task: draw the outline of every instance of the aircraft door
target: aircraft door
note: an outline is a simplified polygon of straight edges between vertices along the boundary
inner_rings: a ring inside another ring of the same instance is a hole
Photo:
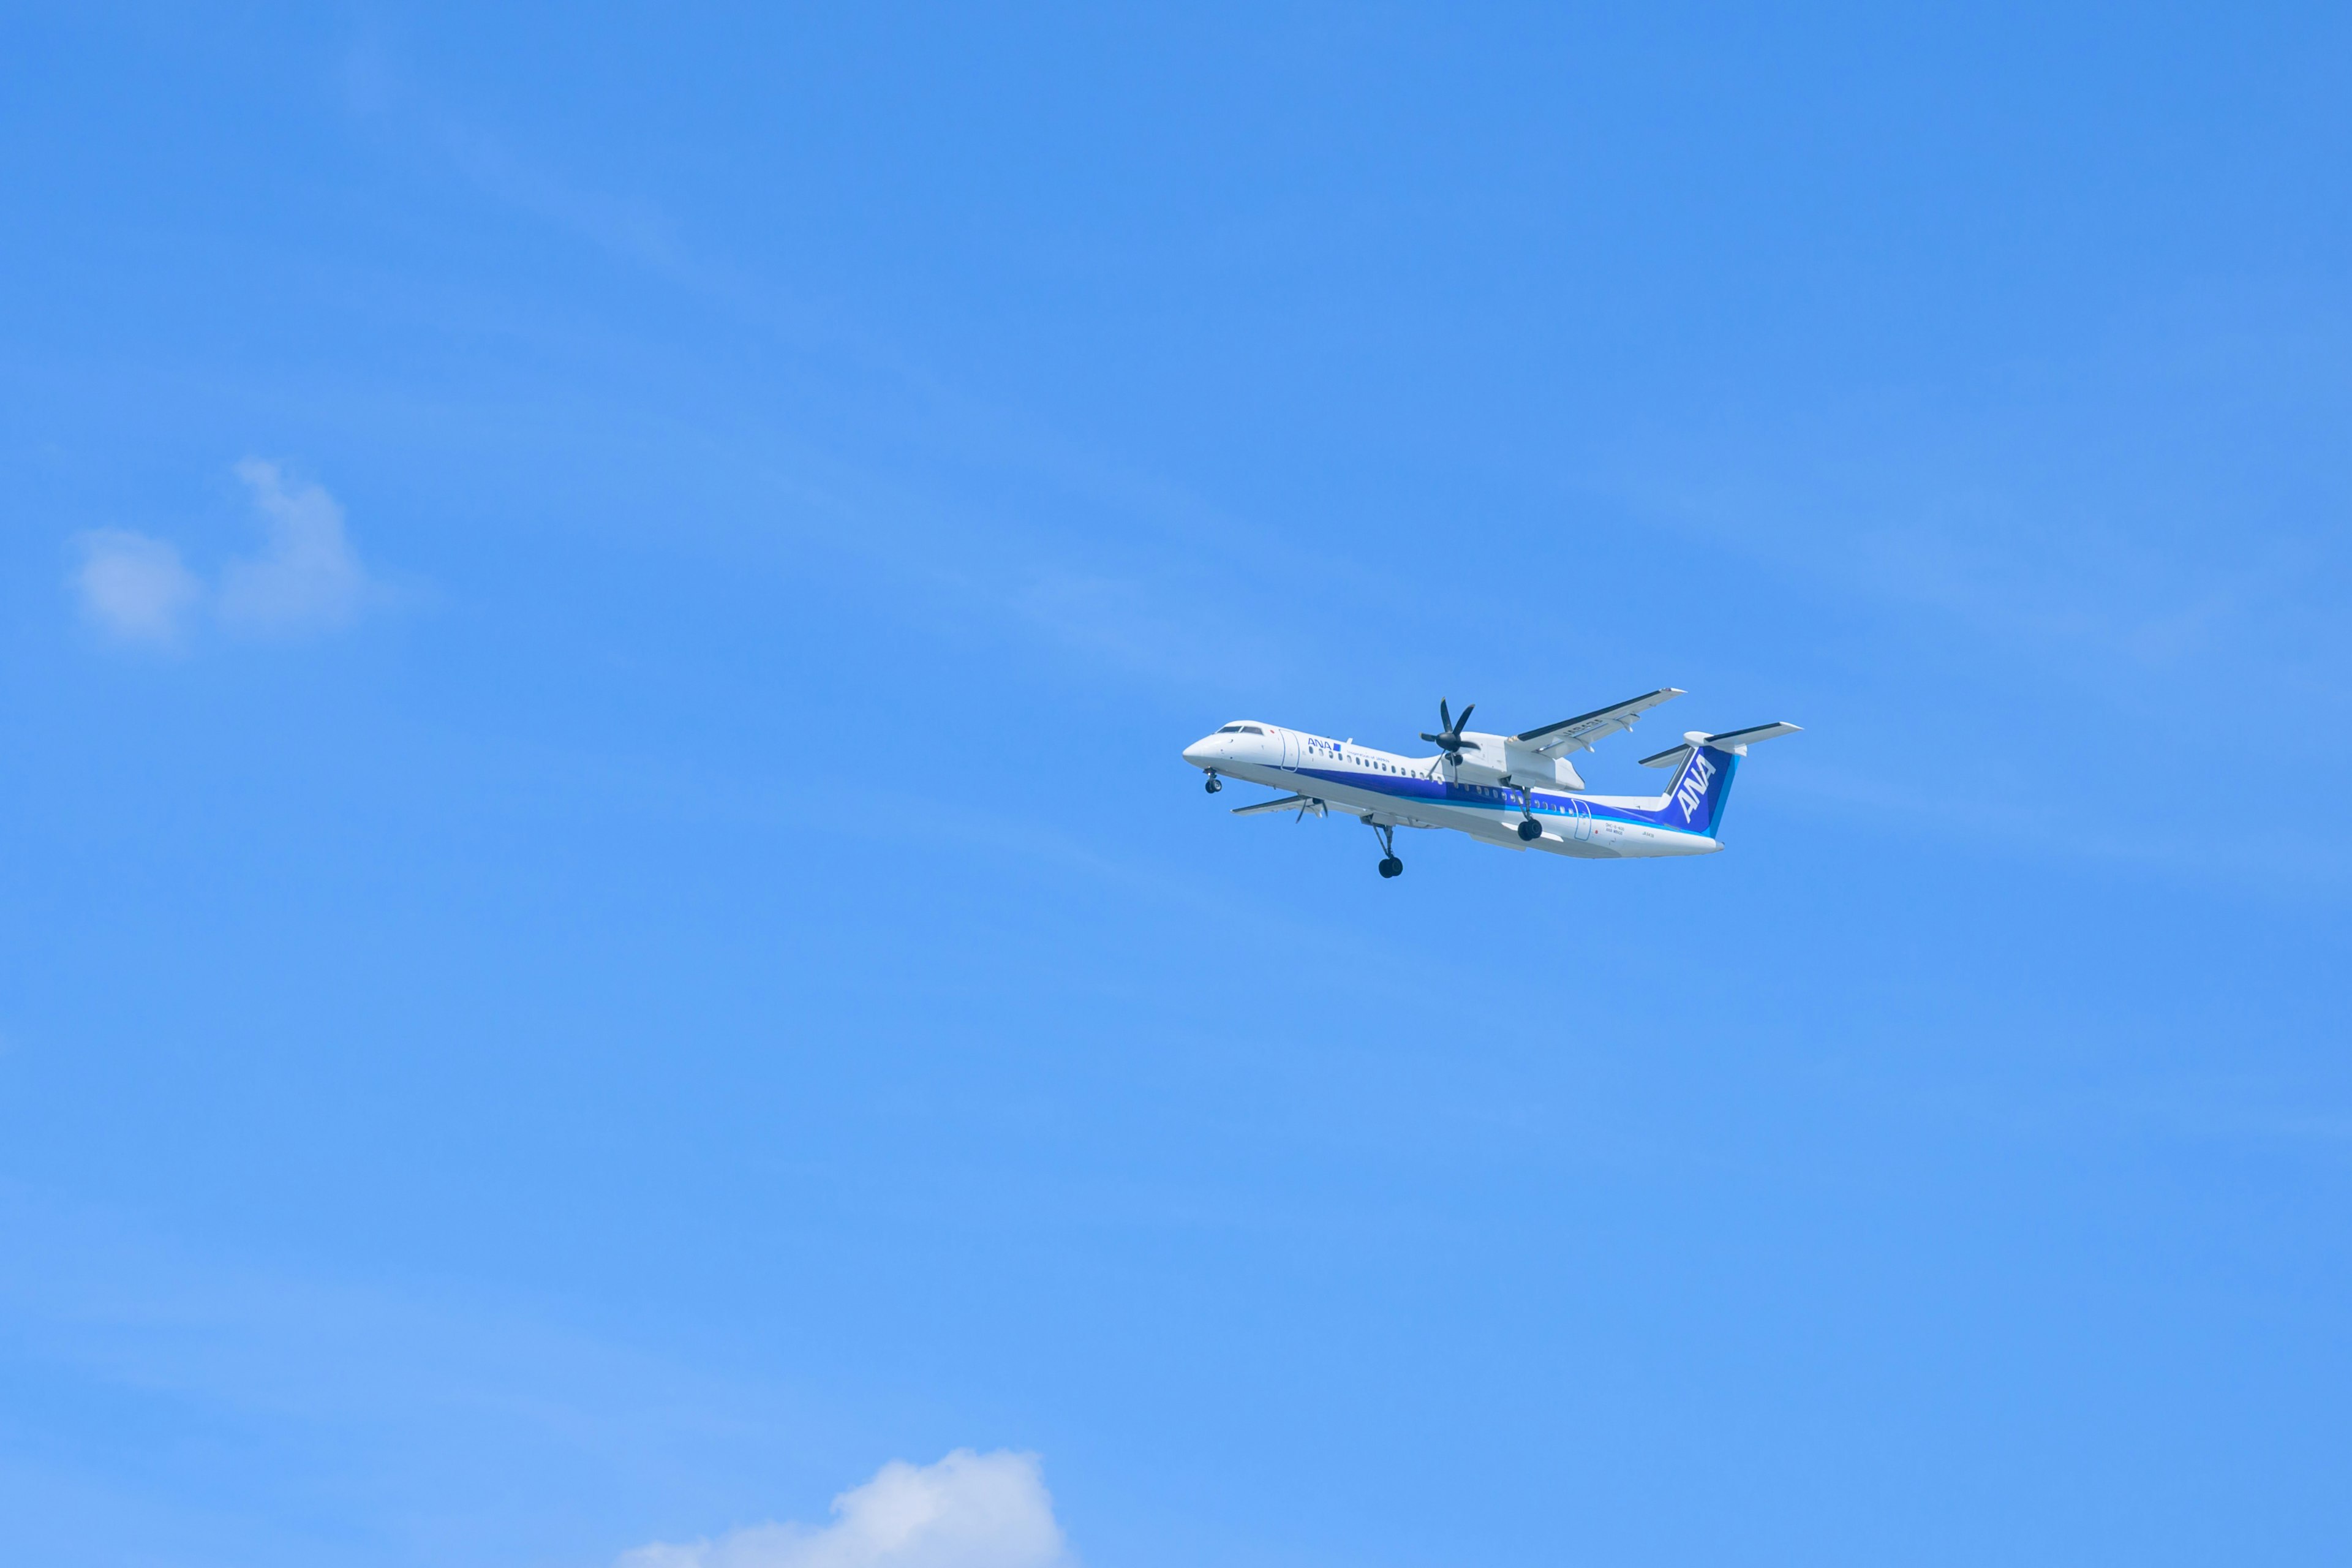
[[[1571,813],[1570,832],[1572,839],[1577,842],[1590,842],[1593,836],[1593,826],[1590,805],[1583,800],[1571,797]]]
[[[1297,733],[1285,728],[1281,731],[1281,766],[1286,770],[1296,770],[1299,761],[1299,746]]]

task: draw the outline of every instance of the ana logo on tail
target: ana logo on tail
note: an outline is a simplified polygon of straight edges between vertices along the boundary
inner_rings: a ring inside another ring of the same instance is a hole
[[[1690,764],[1685,773],[1675,796],[1687,823],[1694,821],[1694,815],[1703,803],[1716,770],[1715,765],[1700,752],[1694,748]]]

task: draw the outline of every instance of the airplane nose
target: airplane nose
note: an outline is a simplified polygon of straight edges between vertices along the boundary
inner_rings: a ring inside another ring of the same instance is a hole
[[[1213,754],[1210,748],[1210,738],[1203,738],[1184,749],[1182,755],[1187,763],[1196,766],[1204,766],[1213,760]]]

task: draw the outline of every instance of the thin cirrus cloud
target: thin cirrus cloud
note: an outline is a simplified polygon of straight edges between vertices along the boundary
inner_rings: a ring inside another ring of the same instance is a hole
[[[267,532],[260,551],[226,563],[215,583],[207,583],[185,565],[176,546],[167,541],[127,530],[97,530],[79,536],[80,561],[71,579],[85,617],[100,630],[125,643],[170,647],[183,644],[197,619],[206,615],[230,631],[251,636],[289,637],[334,630],[355,620],[373,595],[374,585],[348,538],[341,507],[321,485],[289,480],[277,463],[249,458],[235,466]]]
[[[623,1553],[614,1568],[1066,1568],[1070,1560],[1034,1456],[1001,1450],[982,1455],[965,1447],[928,1467],[893,1459],[867,1482],[833,1500],[834,1523],[821,1527],[770,1523],[736,1531],[714,1541],[649,1544]]]

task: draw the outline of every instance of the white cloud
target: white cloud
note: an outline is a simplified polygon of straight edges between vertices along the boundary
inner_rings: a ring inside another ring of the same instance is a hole
[[[204,595],[203,584],[184,566],[175,547],[167,542],[128,531],[102,530],[79,535],[82,562],[72,579],[85,614],[99,627],[127,641],[169,646],[180,640],[185,616]]]
[[[348,623],[360,610],[368,587],[366,575],[346,536],[341,508],[324,489],[315,484],[289,485],[277,464],[251,458],[236,464],[236,474],[247,486],[270,533],[268,545],[259,556],[230,562],[224,570],[216,601],[221,619],[232,627],[267,633],[285,633],[330,628]]]
[[[359,560],[346,535],[341,506],[319,484],[289,482],[276,463],[250,458],[236,465],[268,532],[259,552],[227,562],[213,584],[188,569],[173,542],[129,531],[101,529],[77,537],[82,561],[70,580],[89,620],[121,640],[169,647],[179,643],[195,612],[206,609],[224,627],[247,634],[282,636],[329,630],[346,625],[383,592]]]
[[[1035,1456],[1000,1450],[984,1455],[959,1448],[928,1468],[894,1459],[867,1482],[834,1499],[835,1522],[823,1528],[773,1523],[740,1530],[716,1540],[685,1544],[654,1543],[622,1553],[615,1568],[1055,1568],[1069,1562]]]

